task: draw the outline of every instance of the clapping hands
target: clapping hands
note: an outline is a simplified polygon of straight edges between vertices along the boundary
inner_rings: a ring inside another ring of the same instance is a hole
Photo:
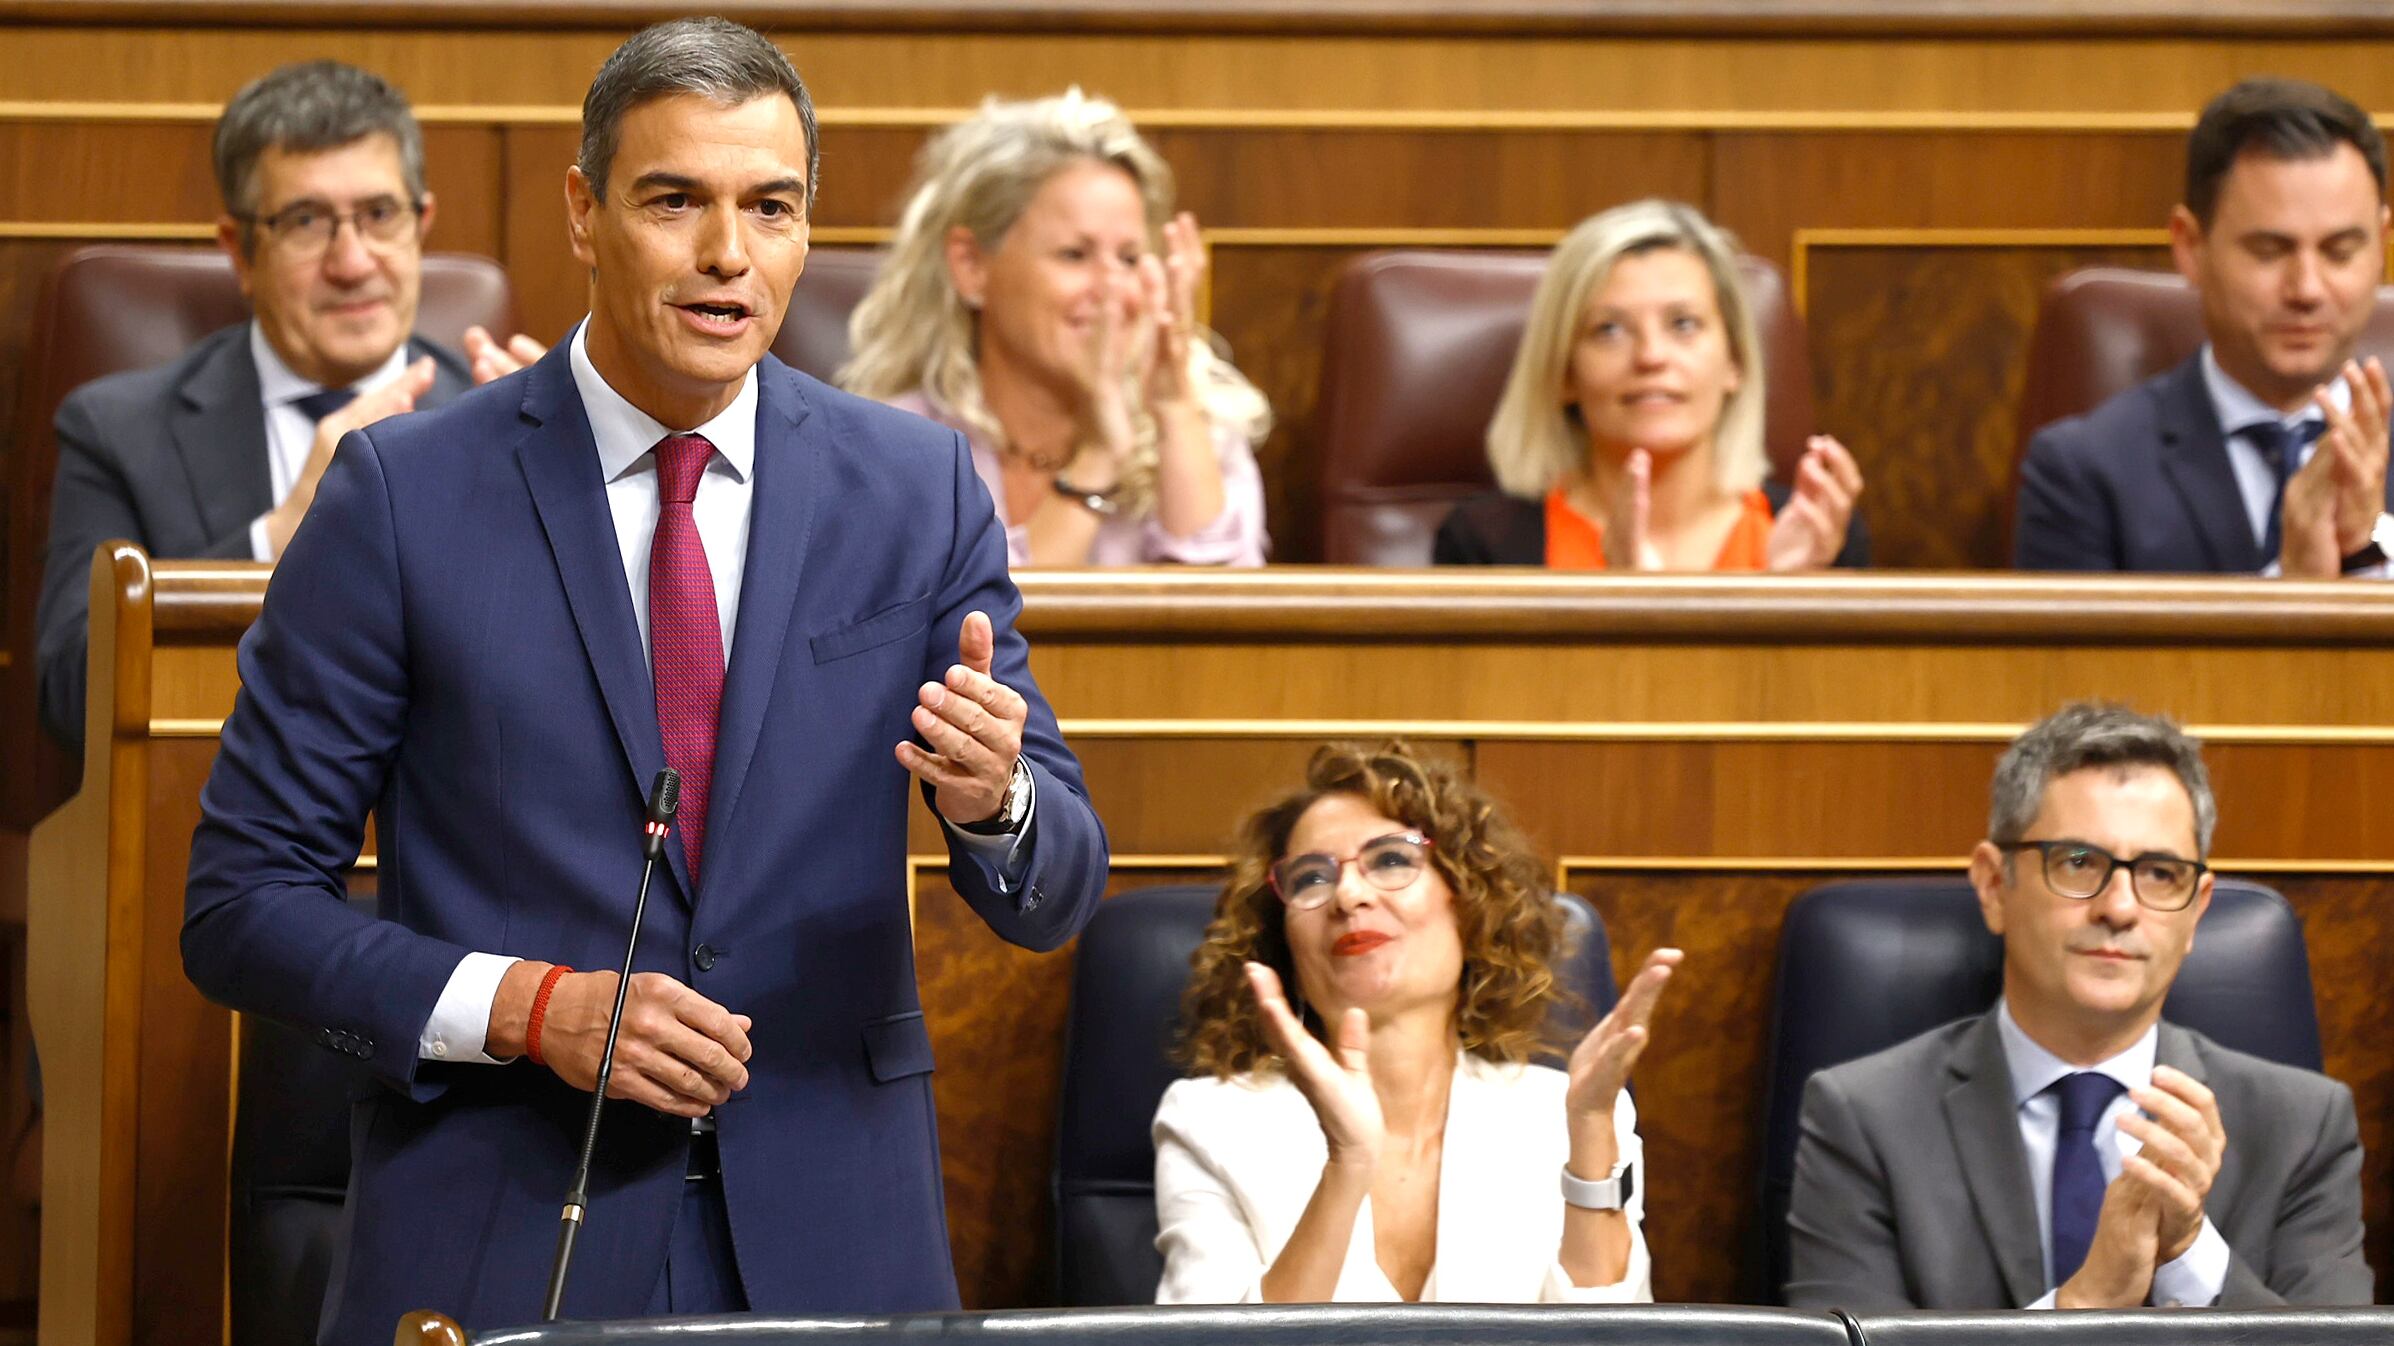
[[[1863,488],[1863,477],[1850,451],[1831,435],[1812,435],[1794,473],[1793,492],[1775,518],[1766,546],[1767,569],[1774,572],[1820,569],[1831,565],[1844,547],[1855,501]]]
[[[1583,1037],[1568,1059],[1566,1106],[1575,1127],[1583,1120],[1601,1119],[1609,1130],[1614,1103],[1650,1039],[1649,1023],[1663,989],[1684,955],[1678,948],[1654,949],[1610,1012]]]
[[[1132,270],[1109,281],[1076,370],[1081,396],[1077,429],[1078,449],[1069,473],[1074,485],[1106,490],[1119,475],[1135,435],[1136,398],[1144,398],[1146,411],[1155,415],[1194,401],[1190,364],[1197,331],[1197,302],[1208,264],[1194,215],[1184,211],[1164,226],[1165,256],[1143,255]]]
[[[2281,509],[2281,573],[2289,577],[2332,578],[2340,574],[2342,558],[2364,548],[2384,507],[2390,415],[2394,415],[2394,394],[2380,360],[2373,357],[2365,362],[2348,361],[2341,374],[2350,393],[2350,407],[2338,407],[2323,386],[2313,397],[2325,416],[2327,428],[2309,457],[2287,482]]]
[[[525,334],[518,334],[501,343],[485,328],[474,324],[463,333],[463,342],[474,382],[478,385],[489,383],[539,361],[547,352],[547,347]]]
[[[1385,1137],[1384,1117],[1369,1071],[1369,1023],[1362,1008],[1347,1008],[1333,1029],[1335,1052],[1311,1035],[1290,1006],[1276,971],[1252,960],[1244,965],[1249,984],[1262,1018],[1267,1039],[1286,1063],[1289,1077],[1310,1104],[1323,1131],[1331,1164],[1368,1171],[1376,1165]]]

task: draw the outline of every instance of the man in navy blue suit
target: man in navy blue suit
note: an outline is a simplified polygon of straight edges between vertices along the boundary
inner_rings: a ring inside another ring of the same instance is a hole
[[[182,952],[190,977],[215,1000],[314,1029],[324,1046],[362,1058],[385,1085],[353,1110],[351,1182],[322,1339],[382,1343],[404,1310],[436,1306],[479,1328],[535,1320],[628,930],[648,783],[667,764],[682,773],[682,812],[649,906],[565,1314],[585,1318],[734,1311],[919,1310],[954,1306],[925,1031],[914,976],[904,872],[910,772],[946,827],[957,889],[998,935],[1034,950],[1062,945],[1094,910],[1108,865],[1103,833],[1027,664],[1001,530],[959,437],[928,422],[826,388],[767,355],[805,256],[817,153],[811,104],[784,56],[747,28],[706,18],[645,29],[609,58],[587,95],[582,149],[566,189],[572,247],[591,275],[589,319],[540,362],[435,412],[386,421],[345,437],[239,654],[244,689],[224,733],[193,847]],[[378,917],[341,900],[371,810],[379,839]]]
[[[2251,78],[2208,103],[2188,143],[2185,196],[2169,220],[2174,261],[2200,296],[2206,341],[2195,357],[2088,412],[2042,428],[2030,443],[2021,468],[2014,562],[2024,569],[2279,574],[2298,577],[2385,576],[2394,544],[2394,498],[2387,491],[2389,392],[2379,362],[2352,358],[2375,301],[2386,249],[2386,143],[2366,113],[2330,90],[2301,81]]]

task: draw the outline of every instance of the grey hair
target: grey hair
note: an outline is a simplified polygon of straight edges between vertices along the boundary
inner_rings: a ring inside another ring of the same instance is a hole
[[[2193,806],[2199,859],[2208,857],[2218,812],[2198,741],[2165,718],[2144,715],[2114,704],[2081,702],[2069,704],[2023,732],[2002,754],[1993,781],[1988,837],[1999,845],[2021,841],[2042,807],[2045,790],[2054,780],[2083,769],[2152,766],[2170,770],[2184,787]]]
[[[422,134],[405,95],[378,75],[331,59],[285,65],[248,83],[229,101],[214,128],[210,153],[223,207],[236,218],[252,215],[257,205],[257,163],[269,149],[308,153],[338,149],[378,133],[390,136],[398,148],[404,183],[411,200],[420,204],[427,195]],[[248,238],[249,221],[244,219],[244,239]]]
[[[723,18],[708,16],[660,22],[635,33],[610,55],[594,77],[583,104],[583,133],[576,164],[595,195],[604,197],[623,118],[634,107],[657,98],[690,93],[731,107],[778,93],[789,98],[799,114],[806,147],[805,207],[811,218],[819,172],[819,141],[814,107],[799,74],[779,48],[755,30]]]

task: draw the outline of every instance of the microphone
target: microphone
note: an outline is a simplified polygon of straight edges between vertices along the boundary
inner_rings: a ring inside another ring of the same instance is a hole
[[[644,822],[643,865],[627,948],[609,1021],[576,1170],[562,1212],[558,1244],[548,1285],[543,1322],[557,1321],[572,1253],[588,1204],[587,1186],[615,1054],[645,908],[653,874],[678,809],[679,775],[672,767],[662,768],[653,779]]]

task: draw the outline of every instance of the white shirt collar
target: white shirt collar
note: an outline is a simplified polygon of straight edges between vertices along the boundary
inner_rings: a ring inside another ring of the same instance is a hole
[[[2200,364],[2203,379],[2224,436],[2236,434],[2257,424],[2275,422],[2290,426],[2325,420],[2315,402],[2306,401],[2299,411],[2291,415],[2283,414],[2247,389],[2225,371],[2218,361],[2213,345],[2207,341],[2201,349]],[[2339,375],[2328,386],[2330,400],[2341,409],[2349,407],[2351,393],[2343,377]]]
[[[259,324],[253,319],[249,326],[249,344],[260,385],[262,406],[277,407],[324,390],[326,386],[304,378],[292,370],[265,337]],[[349,386],[362,391],[380,386],[397,378],[408,364],[408,345],[403,341],[373,373]]]
[[[2062,1077],[2079,1072],[2081,1068],[2064,1061],[2029,1037],[2009,1011],[2008,1000],[1998,1000],[1997,1024],[2010,1076],[2015,1108],[2044,1092]],[[2127,1090],[2149,1086],[2157,1056],[2158,1022],[2124,1051],[2087,1069],[2112,1077]]]
[[[717,456],[742,482],[752,477],[760,389],[755,368],[749,369],[735,398],[724,410],[701,426],[685,428],[666,427],[628,401],[605,381],[588,357],[586,318],[573,332],[569,351],[570,367],[592,432],[605,480],[612,481],[633,469],[661,440],[675,433],[700,433],[713,444]]]

